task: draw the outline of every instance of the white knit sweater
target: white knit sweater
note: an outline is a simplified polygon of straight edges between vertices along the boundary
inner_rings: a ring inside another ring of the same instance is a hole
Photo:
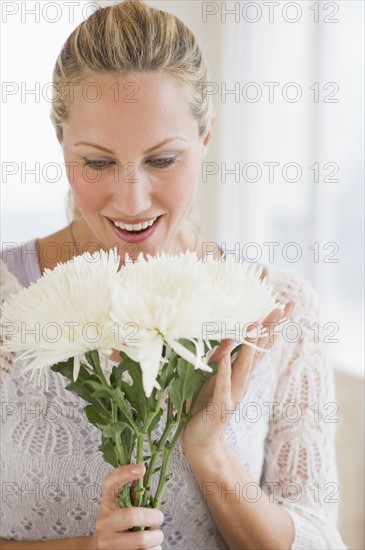
[[[237,498],[256,500],[261,489],[284,506],[293,519],[296,533],[291,549],[345,548],[336,526],[339,499],[334,446],[336,411],[332,372],[313,326],[319,319],[317,296],[306,282],[296,276],[269,268],[268,277],[282,303],[294,300],[293,323],[285,338],[279,338],[268,355],[261,359],[252,377],[248,392],[227,427],[226,438],[230,448],[258,486],[246,487],[236,486]],[[29,373],[22,373],[23,364],[3,353],[1,359],[2,429],[1,452],[1,538],[20,540],[47,540],[92,534],[97,514],[103,478],[113,469],[103,459],[98,449],[101,433],[87,421],[83,411],[86,402],[64,389],[65,381],[62,375],[51,371],[48,391],[29,381]],[[173,453],[170,469],[174,476],[166,490],[162,510],[166,519],[162,527],[165,535],[163,549],[199,550],[222,550],[228,547],[219,532],[187,460],[178,445]],[[1,262],[2,300],[21,287]]]

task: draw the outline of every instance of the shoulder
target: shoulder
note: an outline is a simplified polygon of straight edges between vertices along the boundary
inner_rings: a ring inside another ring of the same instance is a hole
[[[1,298],[1,302],[3,302],[9,298],[12,293],[18,292],[21,288],[21,286],[16,278],[8,269],[5,263],[0,259],[0,280]]]
[[[5,263],[0,259],[0,288],[1,304],[8,300],[12,294],[19,292],[22,288],[15,276],[9,271]],[[0,385],[2,385],[5,374],[9,371],[13,361],[13,357],[11,353],[4,350],[4,346],[3,345],[6,339],[5,321],[3,315],[1,315],[0,324],[0,342],[1,346],[0,353]]]
[[[15,276],[21,286],[26,287],[37,280],[41,275],[38,258],[37,249],[37,241],[34,239],[29,241],[18,244],[16,243],[7,243],[5,247],[1,251],[1,260],[4,264],[8,272]]]

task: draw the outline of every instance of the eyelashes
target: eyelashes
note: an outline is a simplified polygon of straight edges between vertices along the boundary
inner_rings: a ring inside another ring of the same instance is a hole
[[[83,166],[95,171],[102,171],[116,166],[116,161],[100,160],[92,160],[84,158]],[[148,160],[147,162],[155,167],[159,169],[163,169],[168,167],[172,165],[177,161],[176,157],[167,157],[169,158],[164,158]],[[126,167],[130,165],[134,165],[134,163],[129,163]]]
[[[150,163],[159,168],[164,168],[168,166],[170,166],[176,162],[176,157],[169,157],[171,158],[166,158],[156,159],[149,161]]]
[[[111,161],[96,161],[98,160],[92,161],[93,160],[84,159],[83,166],[91,169],[95,171],[101,171],[113,166],[115,163]]]

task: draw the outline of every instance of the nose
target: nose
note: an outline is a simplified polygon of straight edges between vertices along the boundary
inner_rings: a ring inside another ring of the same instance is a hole
[[[147,175],[133,167],[133,169],[124,170],[119,176],[118,180],[114,185],[114,194],[120,210],[127,216],[136,216],[148,211],[152,205],[151,188]]]

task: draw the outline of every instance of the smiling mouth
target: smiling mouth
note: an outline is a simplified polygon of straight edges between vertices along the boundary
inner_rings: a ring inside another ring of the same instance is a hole
[[[124,231],[129,234],[134,235],[142,234],[152,227],[161,216],[159,216],[153,219],[142,223],[136,224],[128,224],[121,222],[114,221],[112,222],[117,229]]]

